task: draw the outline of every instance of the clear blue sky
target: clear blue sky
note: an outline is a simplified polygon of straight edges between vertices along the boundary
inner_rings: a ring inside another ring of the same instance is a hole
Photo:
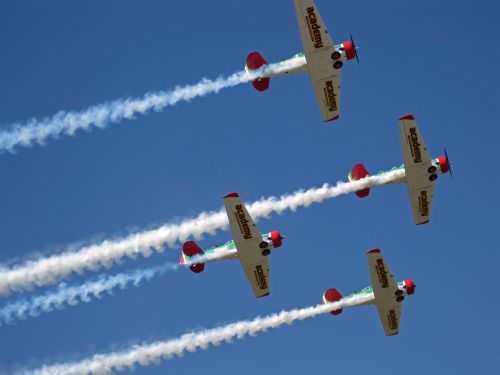
[[[329,126],[322,123],[307,75],[272,79],[270,90],[263,95],[244,85],[99,130],[92,131],[0,157],[0,261],[4,263],[60,252],[72,244],[113,238],[222,207],[222,195],[237,190],[246,202],[344,179],[353,164],[363,162],[373,172],[402,163],[397,118],[413,112],[432,156],[440,155],[445,145],[453,162],[454,180],[447,175],[438,180],[430,225],[414,226],[405,186],[374,187],[368,200],[349,195],[259,222],[260,230],[280,229],[287,237],[283,247],[272,254],[271,297],[255,300],[237,261],[208,264],[203,275],[180,271],[105,298],[0,329],[0,373],[21,366],[82,358],[95,352],[105,352],[147,340],[173,338],[185,332],[319,302],[325,288],[336,287],[345,294],[370,284],[364,252],[377,246],[383,250],[396,278],[413,278],[418,285],[417,293],[404,304],[400,336],[385,338],[373,306],[345,310],[341,316],[322,316],[240,341],[137,370],[137,374],[194,373],[318,373],[326,370],[359,374],[387,369],[389,373],[497,373],[500,368],[500,307],[496,295],[500,258],[498,233],[498,109],[500,6],[496,1],[350,2],[315,0],[335,42],[342,42],[352,32],[360,48],[361,64],[349,63],[343,69],[341,118]],[[152,1],[0,1],[0,125],[3,129],[13,122],[52,115],[60,110],[79,110],[104,101],[165,89],[242,69],[247,53],[257,49],[270,61],[286,58],[302,50],[292,1],[186,1],[178,2]],[[179,260],[179,248],[146,259],[128,260],[110,272]],[[199,245],[207,247],[230,239],[228,231],[205,237]],[[84,281],[90,273],[69,280]]]

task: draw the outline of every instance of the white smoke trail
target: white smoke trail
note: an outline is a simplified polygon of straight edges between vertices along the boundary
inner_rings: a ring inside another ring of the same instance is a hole
[[[54,284],[73,272],[94,271],[102,267],[109,267],[125,256],[133,258],[140,254],[146,257],[151,256],[153,247],[157,252],[162,252],[164,243],[172,246],[178,241],[183,241],[192,236],[198,240],[204,234],[214,234],[217,230],[227,228],[228,223],[225,211],[203,213],[193,219],[187,219],[178,224],[166,224],[156,229],[133,234],[121,239],[113,241],[106,240],[99,244],[88,246],[73,252],[66,252],[33,261],[29,261],[11,268],[0,268],[0,295],[7,295],[15,291],[31,290],[33,287]],[[301,207],[307,207],[314,203],[319,203],[338,196],[373,186],[381,185],[404,177],[406,171],[402,169],[392,171],[382,175],[370,176],[360,180],[347,183],[339,182],[334,186],[325,183],[321,188],[312,188],[306,191],[300,190],[294,193],[278,197],[263,198],[249,205],[249,212],[256,219],[262,217],[266,218],[273,213],[281,213],[287,210],[294,211]]]
[[[92,106],[81,112],[69,112],[61,111],[52,116],[40,120],[32,119],[23,124],[19,123],[12,124],[9,130],[0,132],[0,153],[5,151],[14,152],[16,146],[30,147],[35,143],[43,145],[48,138],[58,139],[63,134],[74,135],[77,130],[81,129],[89,131],[94,127],[103,128],[112,123],[118,123],[125,119],[132,119],[138,114],[143,115],[151,111],[158,112],[169,106],[194,99],[212,93],[218,93],[221,89],[233,87],[250,81],[264,74],[271,73],[277,68],[265,67],[250,74],[242,71],[233,74],[226,78],[220,77],[214,80],[204,78],[196,84],[176,87],[172,90],[145,94],[142,98],[131,98],[121,99]],[[299,59],[294,59],[287,63],[290,69],[304,63]]]
[[[69,306],[75,306],[82,302],[88,303],[94,298],[102,298],[103,293],[113,294],[114,288],[119,288],[123,291],[128,285],[139,286],[142,281],[148,281],[155,276],[159,276],[169,271],[176,271],[181,265],[174,263],[165,263],[164,265],[121,273],[114,275],[101,275],[95,280],[88,281],[81,285],[68,286],[64,283],[60,284],[56,291],[49,291],[41,295],[33,297],[29,299],[24,299],[10,303],[0,309],[0,327],[3,323],[12,324],[18,320],[37,317],[43,313],[52,312],[54,309],[61,310]]]
[[[233,338],[242,339],[247,335],[254,336],[258,333],[273,328],[277,328],[284,324],[291,325],[294,321],[307,319],[338,309],[358,305],[368,301],[373,296],[369,295],[361,295],[326,305],[321,305],[282,312],[264,317],[258,317],[250,321],[241,321],[221,327],[185,334],[176,339],[165,341],[159,341],[148,344],[138,345],[123,351],[106,354],[97,354],[81,361],[69,363],[60,363],[33,370],[25,370],[18,373],[22,375],[64,375],[110,374],[114,371],[133,370],[135,365],[146,366],[157,364],[161,361],[170,359],[175,355],[181,357],[187,352],[195,352],[199,349],[206,350],[210,344],[217,346],[224,341],[231,343]]]

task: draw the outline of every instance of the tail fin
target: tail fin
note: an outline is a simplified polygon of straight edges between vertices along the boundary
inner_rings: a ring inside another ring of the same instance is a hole
[[[188,241],[183,244],[183,248],[182,253],[180,260],[180,264],[183,265],[188,263],[190,258],[197,255],[203,255],[204,253],[202,249],[193,241]],[[189,266],[190,270],[195,273],[199,273],[204,271],[205,265],[204,263],[194,263]]]
[[[332,302],[339,301],[343,297],[341,293],[336,290],[338,289],[333,288],[329,288],[323,295],[322,303],[320,304],[334,303]],[[338,315],[342,313],[342,309],[338,309],[336,310],[332,310],[330,313],[334,315]]]
[[[355,165],[354,165],[351,171],[348,176],[348,181],[350,182],[362,179],[363,178],[369,176],[369,172],[363,164],[357,164]],[[362,198],[369,196],[370,188],[364,188],[366,189],[359,190],[354,193],[359,197]]]
[[[262,67],[262,66],[267,65],[267,61],[265,60],[259,52],[252,52],[247,56],[245,70],[249,73]],[[259,91],[264,91],[269,88],[270,80],[269,76],[264,78],[258,78],[252,81],[254,88]]]

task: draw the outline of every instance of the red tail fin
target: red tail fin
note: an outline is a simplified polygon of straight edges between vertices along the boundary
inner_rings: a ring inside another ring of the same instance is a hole
[[[369,172],[363,164],[357,164],[353,166],[353,167],[350,174],[349,175],[349,179],[350,181],[362,179],[363,178],[369,176]],[[355,192],[355,193],[358,197],[363,198],[368,196],[370,191],[370,188],[366,188],[361,190]]]
[[[180,260],[180,264],[186,264],[190,257],[192,257],[196,255],[200,255],[204,254],[203,250],[193,241],[188,241],[183,244],[183,249],[182,254]],[[204,263],[196,263],[189,266],[190,270],[195,273],[199,273],[204,271],[205,265]]]
[[[267,62],[262,56],[259,52],[251,52],[247,57],[246,62],[246,66],[247,72],[250,71],[256,70],[267,64]],[[258,78],[252,81],[254,88],[259,91],[264,91],[269,88],[270,80],[269,76],[264,78]]]
[[[330,288],[324,293],[322,301],[322,304],[338,301],[343,297],[341,293],[337,291],[338,290],[334,288]],[[342,309],[336,309],[338,310],[332,310],[330,314],[337,315],[341,313],[342,313]]]

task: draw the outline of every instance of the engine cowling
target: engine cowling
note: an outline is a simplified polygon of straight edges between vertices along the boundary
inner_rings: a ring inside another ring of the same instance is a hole
[[[339,301],[343,297],[341,293],[336,289],[334,288],[329,288],[323,295],[322,303],[320,304],[325,304],[334,302]],[[342,313],[343,309],[338,309],[336,310],[332,310],[330,313],[334,315],[338,315]]]
[[[277,248],[281,246],[282,246],[282,241],[284,237],[282,237],[279,231],[275,230],[270,233],[270,237],[272,244],[273,248]]]
[[[355,58],[356,54],[355,47],[352,41],[346,41],[342,43],[342,46],[344,49],[345,56],[347,60],[350,60]]]
[[[448,158],[445,156],[439,156],[438,158],[439,166],[441,170],[442,173],[446,173],[449,172],[450,168],[450,164]]]
[[[411,295],[415,293],[415,289],[416,285],[414,284],[413,280],[404,280],[404,288],[406,289],[406,293],[407,295]]]
[[[350,182],[354,181],[359,180],[368,176],[369,176],[369,172],[363,164],[358,164],[354,165],[351,171],[348,176],[348,181]],[[366,189],[359,190],[354,193],[359,197],[362,198],[369,196],[370,188],[364,188]]]

